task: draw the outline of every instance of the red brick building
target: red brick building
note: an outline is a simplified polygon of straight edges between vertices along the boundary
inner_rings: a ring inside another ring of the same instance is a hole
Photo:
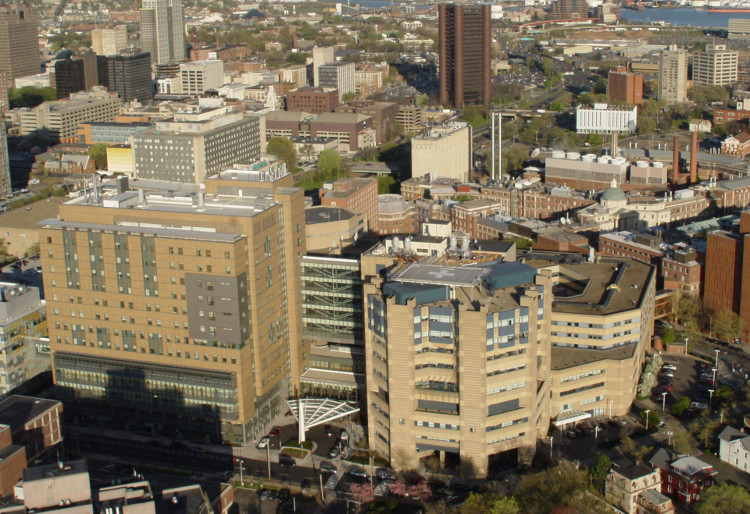
[[[378,102],[367,100],[356,100],[339,105],[336,109],[337,112],[357,113],[366,115],[372,117],[378,145],[388,140],[391,135],[391,131],[395,126],[397,117],[399,110],[399,105],[392,102]]]
[[[740,157],[744,157],[750,154],[750,133],[743,132],[735,136],[729,136],[721,142],[721,153],[723,154],[732,155]]]
[[[609,104],[619,104],[642,105],[643,101],[643,75],[627,71],[626,67],[615,67],[609,73],[607,87],[607,92]]]
[[[405,234],[414,234],[419,232],[419,222],[417,208],[413,203],[406,202],[401,195],[391,194],[378,195],[378,235]]]
[[[339,104],[338,90],[329,88],[315,87],[300,87],[287,93],[286,98],[286,111],[302,111],[317,114],[328,112],[334,112]]]
[[[451,217],[452,227],[454,231],[461,231],[469,235],[470,238],[477,239],[487,239],[488,237],[479,234],[477,224],[479,220],[500,213],[503,205],[491,200],[480,199],[453,205],[451,209]]]
[[[376,178],[351,178],[338,180],[325,185],[319,191],[321,205],[332,207],[341,207],[351,211],[363,213],[367,216],[368,230],[372,233],[378,233],[379,229],[378,222],[378,184]]]
[[[716,108],[713,112],[713,124],[716,125],[743,120],[750,119],[750,111],[742,110],[728,109]]]
[[[652,466],[660,470],[661,480],[661,492],[673,498],[681,505],[691,505],[699,499],[701,492],[714,484],[714,478],[718,473],[712,466],[695,457],[689,456],[684,456],[674,459],[665,449],[659,449],[649,462]]]
[[[703,266],[698,260],[698,257],[694,249],[685,246],[675,250],[671,256],[662,259],[661,267],[664,289],[679,290],[683,295],[695,298],[700,297]]]
[[[738,235],[723,231],[715,231],[707,235],[704,290],[703,294],[704,304],[709,311],[715,313],[725,309],[739,313],[742,281],[743,259],[743,237]]]
[[[22,479],[23,471],[26,467],[27,463],[25,448],[21,445],[13,444],[11,434],[11,430],[9,425],[0,425],[0,495],[5,496],[11,494],[14,486],[18,481]]]

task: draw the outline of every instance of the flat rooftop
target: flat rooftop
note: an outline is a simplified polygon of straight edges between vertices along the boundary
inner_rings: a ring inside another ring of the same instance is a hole
[[[306,224],[316,224],[347,220],[356,215],[347,209],[336,207],[316,206],[305,209],[305,218]]]
[[[560,271],[554,290],[553,313],[570,313],[584,315],[606,315],[640,308],[645,289],[651,281],[654,273],[654,268],[647,264],[629,258],[613,258],[597,257],[597,262],[589,263],[581,255],[555,253],[546,255],[541,252],[534,252],[526,255],[522,262],[536,269],[559,265]]]
[[[638,344],[631,344],[604,350],[551,346],[551,370],[557,370],[566,369],[605,360],[621,361],[632,357]]]
[[[56,406],[61,405],[60,401],[17,395],[13,395],[0,402],[0,423],[10,425],[12,433],[23,428],[25,424],[37,418]]]
[[[78,460],[38,466],[27,468],[23,471],[23,481],[32,481],[61,476],[70,475],[88,472],[87,464],[86,460]]]
[[[6,227],[16,229],[38,230],[37,223],[42,220],[56,217],[59,211],[59,206],[70,199],[63,197],[48,197],[50,198],[35,202],[24,207],[20,207],[10,211],[0,214],[0,227]]]
[[[482,277],[488,273],[488,269],[473,267],[456,267],[416,264],[411,264],[398,274],[395,278],[398,282],[425,284],[444,285],[454,287],[473,287],[479,285]]]

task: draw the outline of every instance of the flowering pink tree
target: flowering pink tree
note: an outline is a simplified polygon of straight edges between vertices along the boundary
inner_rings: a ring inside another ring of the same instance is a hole
[[[352,483],[349,487],[349,491],[354,497],[355,501],[362,504],[373,502],[375,497],[373,487],[368,483],[356,484],[358,483]]]
[[[432,492],[430,486],[425,482],[420,482],[413,485],[408,486],[408,496],[412,498],[418,499],[421,501],[426,501],[432,496]]]
[[[398,496],[403,497],[407,496],[408,493],[407,488],[405,481],[401,479],[389,484],[389,493],[394,496]]]

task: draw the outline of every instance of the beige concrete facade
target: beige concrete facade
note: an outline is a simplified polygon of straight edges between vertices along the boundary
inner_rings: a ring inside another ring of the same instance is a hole
[[[205,194],[165,196],[126,190],[120,193],[82,197],[61,206],[59,218],[45,220],[40,236],[55,384],[76,398],[120,409],[123,414],[162,411],[154,423],[167,426],[174,414],[183,414],[196,424],[215,416],[223,439],[242,443],[277,413],[302,371],[302,350],[299,346],[299,305],[297,284],[297,259],[305,250],[303,190],[289,186],[291,175],[277,176],[250,170],[233,170],[207,181]],[[111,369],[132,369],[124,378],[114,379]],[[141,396],[160,398],[157,406]],[[183,420],[179,423],[188,428],[191,422]]]
[[[463,268],[458,260],[444,256],[430,265],[412,264],[415,257],[374,250],[363,258],[365,337],[370,447],[389,459],[396,469],[416,469],[421,458],[437,454],[443,463],[448,453],[458,457],[462,469],[485,475],[493,455],[513,451],[519,462],[528,462],[534,455],[537,439],[546,437],[551,420],[557,424],[573,415],[580,418],[625,415],[634,397],[643,359],[651,340],[656,276],[652,266],[625,258],[586,263],[578,256],[533,254],[524,261]],[[388,282],[375,272],[383,267],[390,270]]]
[[[412,153],[412,177],[418,177],[430,174],[439,177],[449,177],[468,182],[472,163],[471,151],[472,145],[472,128],[466,124],[456,123],[445,127],[435,128],[425,134],[413,138],[411,143]]]

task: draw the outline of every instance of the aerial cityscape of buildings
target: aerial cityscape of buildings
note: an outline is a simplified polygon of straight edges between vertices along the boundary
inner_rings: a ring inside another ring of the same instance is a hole
[[[171,513],[409,511],[446,512],[623,512],[643,514],[750,512],[750,163],[750,26],[742,4],[578,1],[362,5],[319,2],[186,2],[175,0],[33,3],[11,0],[0,8],[0,512]]]

